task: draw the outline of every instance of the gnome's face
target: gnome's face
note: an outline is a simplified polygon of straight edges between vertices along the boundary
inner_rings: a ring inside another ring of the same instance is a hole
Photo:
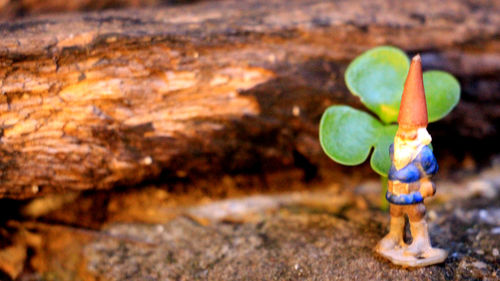
[[[427,132],[426,127],[422,127],[418,128],[410,129],[404,128],[399,128],[395,138],[394,145],[394,158],[393,158],[395,167],[399,170],[409,164],[418,154],[423,147],[431,143],[432,139],[429,133]]]

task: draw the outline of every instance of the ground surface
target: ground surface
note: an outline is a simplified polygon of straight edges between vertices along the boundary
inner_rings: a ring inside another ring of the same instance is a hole
[[[30,261],[31,267],[42,273],[29,274],[27,269],[21,276],[21,280],[500,280],[500,166],[495,165],[478,173],[473,172],[454,180],[438,180],[438,194],[429,204],[428,218],[433,245],[449,250],[449,255],[444,264],[416,269],[402,269],[373,254],[373,247],[387,231],[388,214],[376,207],[381,202],[378,181],[362,181],[353,188],[341,189],[342,185],[304,191],[281,192],[265,195],[259,193],[221,200],[200,199],[197,205],[160,207],[153,211],[155,196],[167,200],[168,196],[158,191],[150,191],[143,202],[139,192],[130,196],[135,204],[141,204],[143,222],[139,223],[140,211],[127,212],[131,205],[109,201],[107,219],[115,222],[104,224],[100,231],[47,224],[30,230],[43,237],[43,246],[35,247]],[[112,213],[114,208],[121,209],[132,222],[123,222],[124,218]],[[85,201],[77,199],[71,205],[85,205]],[[72,213],[71,207],[67,204],[63,212]],[[57,215],[45,216],[45,220],[55,219]],[[93,226],[82,220],[81,225]]]
[[[88,269],[95,274],[114,280],[498,280],[500,273],[498,269],[500,241],[498,232],[488,222],[474,219],[483,216],[487,217],[496,214],[496,223],[498,228],[500,207],[498,198],[491,200],[475,199],[452,210],[441,209],[436,212],[438,219],[431,224],[431,232],[436,245],[450,251],[450,255],[445,264],[412,270],[401,269],[374,255],[372,248],[385,232],[387,216],[377,211],[360,210],[355,208],[334,214],[307,208],[284,208],[273,214],[253,222],[241,223],[220,223],[204,226],[184,216],[163,225],[136,225],[120,224],[109,227],[108,231],[116,235],[140,237],[154,244],[149,246],[106,239],[89,244],[85,250],[85,255],[89,260]],[[489,205],[488,210],[478,209],[478,206]]]
[[[218,181],[217,187],[208,185],[214,181],[201,182],[190,188],[182,185],[166,187],[157,186],[93,193],[68,194],[36,199],[20,207],[20,213],[9,218],[0,228],[0,236],[11,233],[9,243],[0,238],[0,280],[154,280],[500,280],[500,161],[493,161],[490,166],[479,170],[473,165],[464,165],[460,172],[441,171],[437,178],[438,194],[428,202],[428,218],[433,245],[449,250],[449,256],[443,264],[417,269],[405,269],[395,266],[375,255],[372,249],[387,231],[388,214],[380,209],[381,197],[380,184],[377,180],[363,178],[364,173],[353,174],[338,181],[325,180],[306,184],[300,183],[301,174],[286,173],[263,179],[254,179],[247,177],[226,177]],[[242,184],[256,185],[252,194]]]

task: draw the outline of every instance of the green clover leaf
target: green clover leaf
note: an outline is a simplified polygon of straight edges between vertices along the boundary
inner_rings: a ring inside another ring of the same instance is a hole
[[[326,154],[336,162],[346,165],[357,165],[363,162],[367,159],[371,148],[375,143],[376,137],[381,126],[380,122],[365,112],[346,106],[338,105],[329,107],[323,115],[320,124],[320,142]]]
[[[410,61],[404,52],[394,47],[383,46],[372,49],[364,53],[351,62],[345,73],[345,79],[347,86],[353,95],[358,96],[363,104],[372,111],[385,123],[395,122],[397,119],[400,101],[404,84],[410,65]]]
[[[382,127],[377,137],[377,142],[376,142],[374,151],[370,160],[371,167],[374,171],[383,176],[387,176],[389,170],[391,165],[391,161],[389,155],[389,149],[390,145],[394,142],[394,138],[398,127],[397,125],[388,125]]]
[[[428,107],[428,116],[429,122],[434,122],[444,117],[458,104],[460,97],[460,86],[458,81],[450,73],[434,70],[432,71],[427,71],[423,73],[424,87],[426,94],[426,99]]]
[[[398,48],[387,46],[383,46],[369,50],[353,60],[346,70],[345,77],[346,84],[352,94],[358,96],[363,104],[377,115],[383,123],[366,113],[348,106],[335,105],[327,108],[322,117],[320,124],[319,136],[321,145],[325,153],[336,162],[346,165],[356,165],[365,161],[368,157],[372,148],[374,148],[370,163],[374,171],[386,177],[391,164],[389,156],[389,147],[393,142],[397,129],[396,123],[404,84],[409,69],[410,61],[404,52]],[[423,76],[427,102],[429,122],[434,122],[446,116],[458,103],[460,96],[460,86],[458,82],[453,76],[446,72],[433,70],[424,72]]]

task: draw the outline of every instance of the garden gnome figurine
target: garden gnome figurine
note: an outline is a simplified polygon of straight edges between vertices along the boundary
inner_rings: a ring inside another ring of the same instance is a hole
[[[390,232],[377,244],[375,251],[395,264],[411,267],[425,266],[443,262],[447,256],[447,251],[440,249],[432,248],[429,236],[427,223],[425,219],[426,208],[423,202],[425,198],[433,196],[435,192],[435,186],[429,178],[437,172],[438,166],[432,151],[428,146],[431,142],[431,137],[427,131],[428,118],[421,64],[421,59],[418,54],[412,60],[404,88],[398,118],[399,127],[394,140],[394,144],[390,147],[391,166],[388,176],[388,189],[386,197],[390,204]],[[412,239],[411,245],[406,244],[403,239],[405,231],[405,213],[408,217]]]

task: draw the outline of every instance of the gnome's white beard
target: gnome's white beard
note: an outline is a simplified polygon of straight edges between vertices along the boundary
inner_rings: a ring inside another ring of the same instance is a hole
[[[394,156],[393,160],[396,169],[399,170],[407,165],[416,158],[418,154],[424,146],[430,144],[432,140],[431,136],[429,134],[425,128],[419,128],[417,131],[417,136],[414,140],[404,139],[400,137],[395,137],[394,148]]]

